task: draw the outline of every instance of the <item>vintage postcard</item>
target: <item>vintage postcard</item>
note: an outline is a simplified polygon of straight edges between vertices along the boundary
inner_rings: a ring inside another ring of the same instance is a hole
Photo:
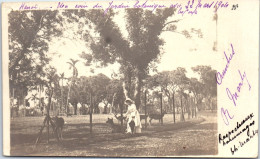
[[[145,0],[109,0],[107,1],[92,1],[70,2],[57,1],[49,2],[26,2],[2,3],[2,33],[3,139],[3,151],[5,156],[65,156],[102,157],[233,157],[254,158],[258,156],[258,117],[259,21],[259,0],[246,1],[242,0],[165,0],[161,1]]]

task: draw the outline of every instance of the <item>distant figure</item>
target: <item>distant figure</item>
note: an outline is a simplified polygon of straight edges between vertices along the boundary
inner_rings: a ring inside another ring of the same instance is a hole
[[[127,119],[128,119],[127,124],[127,133],[132,133],[132,131],[131,127],[132,126],[133,126],[133,122],[131,125],[131,126],[130,127],[130,124],[133,120],[134,124],[134,129],[132,129],[136,132],[134,133],[141,133],[141,129],[142,127],[140,119],[140,115],[136,108],[136,106],[133,101],[129,98],[128,97],[125,101],[125,104],[128,105],[128,109],[126,113]]]

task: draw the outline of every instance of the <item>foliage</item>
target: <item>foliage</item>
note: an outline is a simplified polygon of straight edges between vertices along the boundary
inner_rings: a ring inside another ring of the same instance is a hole
[[[128,89],[125,94],[126,97],[131,96],[136,102],[138,107],[140,103],[140,93],[143,76],[148,73],[150,64],[151,63],[158,60],[162,52],[160,46],[164,43],[160,36],[166,23],[168,18],[174,14],[175,10],[171,8],[156,10],[156,14],[149,10],[137,9],[127,9],[125,13],[125,20],[127,31],[127,36],[121,31],[119,25],[113,21],[116,14],[113,10],[110,10],[107,15],[101,16],[104,12],[101,10],[91,10],[87,11],[83,10],[77,10],[69,11],[63,14],[68,16],[73,20],[79,21],[80,18],[84,23],[80,29],[84,30],[80,32],[84,34],[83,37],[86,42],[86,45],[90,47],[93,53],[88,53],[84,52],[81,57],[85,59],[88,65],[93,62],[99,62],[102,67],[112,63],[119,63],[121,67],[120,69],[126,82],[128,78],[127,86],[125,85],[124,89]],[[133,95],[129,94],[131,86],[130,85],[132,79],[135,82],[134,93]],[[95,31],[93,36],[91,30]],[[83,29],[83,27],[89,29]]]
[[[164,43],[163,39],[160,36],[163,31],[170,31],[181,34],[190,39],[192,33],[197,34],[201,38],[203,37],[200,29],[197,30],[192,28],[190,32],[186,30],[180,32],[176,32],[177,28],[176,24],[181,20],[170,20],[173,16],[176,10],[173,8],[157,9],[154,13],[150,10],[132,8],[128,8],[122,13],[124,17],[124,22],[119,24],[120,23],[115,22],[115,18],[119,14],[112,9],[108,11],[106,15],[102,16],[105,11],[97,9],[89,10],[69,10],[63,13],[68,17],[68,22],[73,23],[78,26],[78,30],[77,34],[85,41],[87,46],[91,49],[91,52],[83,52],[81,56],[85,60],[85,64],[88,66],[94,63],[100,66],[105,66],[116,63],[120,64],[120,71],[122,75],[122,82],[124,93],[126,98],[129,97],[133,99],[138,108],[140,104],[141,88],[143,84],[142,81],[150,71],[156,69],[155,63],[159,61],[160,57],[164,52],[161,47]],[[126,29],[124,31],[121,27],[122,23]]]
[[[200,84],[202,89],[201,94],[202,94],[204,98],[206,98],[208,102],[206,106],[213,110],[215,106],[213,105],[214,103],[214,101],[212,101],[217,95],[217,84],[215,78],[216,70],[214,70],[209,66],[204,66],[198,65],[200,66],[193,67],[192,70],[200,75],[200,80],[202,84]],[[198,99],[201,100],[201,98]]]
[[[188,79],[186,76],[186,71],[184,68],[178,67],[176,70],[159,72],[159,73],[154,75],[154,76],[149,77],[146,81],[148,88],[152,89],[156,88],[164,92],[167,97],[168,95],[169,99],[173,93],[174,94],[176,90],[185,89],[188,83]]]
[[[10,91],[13,97],[17,98],[22,100],[26,95],[29,87],[33,87],[36,89],[35,85],[39,85],[41,90],[43,83],[44,83],[42,79],[45,75],[43,68],[48,64],[50,59],[47,55],[48,50],[49,46],[49,42],[53,36],[60,36],[62,32],[60,26],[62,26],[61,22],[62,18],[58,13],[58,11],[37,10],[33,11],[11,11],[8,16],[9,20],[8,22],[9,54],[9,69]]]
[[[217,86],[215,78],[216,70],[213,70],[210,66],[206,66],[198,65],[200,66],[192,67],[192,70],[200,75],[200,79],[204,87],[203,92],[203,93],[205,96],[209,96],[213,97],[217,95]]]
[[[92,97],[93,107],[96,113],[98,112],[98,104],[103,100],[107,98],[107,90],[108,92],[107,86],[109,85],[110,79],[106,76],[103,74],[97,74],[99,75],[87,77],[83,76],[82,76],[79,78],[75,79],[75,83],[71,90],[69,102],[74,106],[75,110],[78,108],[76,108],[78,103],[81,103],[81,105],[85,104],[89,105],[91,104],[90,101],[91,95]]]
[[[122,111],[124,110],[124,106],[123,104],[125,99],[122,85],[122,81],[120,80],[115,79],[111,80],[107,88],[107,97],[108,101],[112,104],[113,108],[116,112],[118,112],[122,110]]]

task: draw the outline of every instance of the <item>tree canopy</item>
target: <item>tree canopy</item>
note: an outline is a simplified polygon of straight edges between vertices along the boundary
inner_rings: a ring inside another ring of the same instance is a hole
[[[110,63],[119,63],[121,67],[120,68],[124,80],[123,85],[125,96],[133,98],[135,100],[137,107],[140,105],[140,92],[142,84],[142,80],[149,71],[149,67],[151,63],[157,61],[162,53],[161,47],[164,43],[160,36],[166,26],[178,22],[178,21],[167,22],[168,18],[174,15],[175,11],[173,8],[159,9],[154,13],[152,11],[140,9],[126,9],[124,15],[127,34],[121,30],[119,25],[113,19],[116,14],[113,10],[110,10],[107,15],[101,17],[103,10],[78,10],[68,11],[65,15],[77,21],[83,21],[80,29],[83,29],[82,33],[87,46],[91,47],[92,53],[83,52],[81,57],[85,59],[87,64],[98,61],[101,65],[105,66]],[[130,89],[133,82],[135,86],[132,95]],[[94,33],[90,31],[94,29]]]
[[[61,31],[62,21],[62,17],[58,13],[58,11],[35,10],[33,11],[11,11],[8,16],[9,19],[8,24],[9,54],[9,70],[10,90],[11,96],[20,96],[21,99],[27,95],[27,92],[30,87],[35,88],[38,84],[42,89],[42,85],[44,85],[44,77],[46,77],[45,67],[46,67],[50,60],[48,56],[49,41],[51,41],[52,37],[59,36],[63,33]]]

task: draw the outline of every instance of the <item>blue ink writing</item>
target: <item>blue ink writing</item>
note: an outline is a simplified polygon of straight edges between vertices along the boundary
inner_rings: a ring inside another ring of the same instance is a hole
[[[194,15],[192,14],[197,14],[197,7],[194,8],[196,9],[192,9],[194,4],[194,0],[190,1],[188,1],[187,6],[186,4],[185,9],[184,11],[182,7],[179,8],[178,13],[178,14],[182,14],[182,17],[185,13],[189,14]]]
[[[230,116],[230,115],[227,109],[224,109],[222,106],[221,111],[221,115],[223,120],[226,125],[229,125],[229,119],[233,119],[234,115]]]
[[[169,8],[177,8],[181,7],[181,4],[175,3],[177,4],[171,4]]]
[[[110,9],[116,9],[129,8],[129,6],[128,5],[124,5],[124,3],[122,3],[119,5],[113,5],[113,1],[109,2],[109,7],[105,9],[104,13],[106,14],[109,10]]]
[[[197,14],[197,10],[200,8],[213,8],[214,5],[215,11],[216,11],[220,8],[226,8],[230,5],[229,4],[228,2],[218,1],[213,1],[209,3],[203,3],[202,5],[201,0],[198,0],[197,4],[194,3],[194,0],[189,0],[187,4],[183,7],[181,6],[177,7],[173,7],[173,5],[169,6],[172,8],[179,8],[178,13],[178,14],[182,14],[182,16],[185,14],[189,14],[194,15],[192,14]]]
[[[192,14],[197,14],[199,9],[203,8],[204,9],[213,8],[214,5],[215,11],[216,11],[220,8],[227,8],[229,5],[229,3],[224,1],[213,1],[204,3],[200,2],[203,0],[190,0],[185,4],[177,3],[173,3],[169,5],[167,4],[156,3],[152,1],[147,0],[145,1],[136,0],[130,6],[129,2],[123,2],[125,3],[113,1],[108,2],[108,7],[104,7],[98,3],[93,5],[82,4],[78,3],[71,8],[82,9],[88,8],[90,7],[96,9],[103,9],[105,15],[109,10],[110,9],[118,9],[135,8],[150,9],[153,13],[156,9],[169,8],[175,8],[178,14],[183,14],[181,15],[187,14],[194,15]],[[33,5],[29,5],[25,3],[23,3],[19,6],[19,10],[27,10],[40,9],[40,8],[37,4]],[[57,6],[51,6],[46,8],[50,8],[63,9],[68,9],[70,5],[64,4],[67,2],[58,2]],[[232,10],[234,10],[238,8],[238,4],[234,4]],[[115,4],[115,3],[119,3],[120,4]]]
[[[241,80],[238,85],[237,87],[237,91],[234,92],[236,93],[230,93],[232,92],[228,89],[230,88],[226,88],[227,95],[229,98],[229,99],[233,101],[234,106],[236,106],[236,101],[238,100],[239,94],[240,92],[241,94],[241,89],[244,84],[244,80],[246,79],[249,89],[249,91],[251,90],[251,86],[248,80],[245,72],[244,71],[243,76],[240,71],[241,70],[238,70]]]
[[[148,0],[146,1],[142,4],[139,4],[139,1],[136,2],[133,7],[136,8],[149,8],[147,9],[152,8],[152,11],[154,11],[158,8],[163,8],[167,7],[164,5],[154,4],[156,3],[152,4],[147,4]]]
[[[66,5],[62,2],[59,2],[57,6],[57,9],[62,8],[68,8],[68,5]]]
[[[212,8],[210,7],[214,4],[214,0],[211,4],[207,3],[206,2],[203,6],[203,8]]]
[[[37,4],[31,6],[27,5],[24,3],[22,3],[19,9],[20,10],[27,10],[38,9],[38,8]]]
[[[88,6],[86,5],[77,5],[79,4],[75,5],[75,8],[88,8]]]
[[[223,73],[217,72],[216,75],[216,80],[218,85],[221,85],[224,77],[226,74],[228,70],[228,68],[232,59],[235,54],[235,52],[232,44],[231,43],[232,52],[229,56],[229,58],[226,54],[226,52],[224,52],[225,57],[227,62],[225,67],[222,72]]]
[[[95,8],[102,8],[101,4],[100,6],[99,3],[97,3],[97,4],[92,7]]]
[[[187,10],[190,6],[191,9],[193,7],[194,1],[195,0],[192,0],[191,5],[189,0],[188,3],[185,7]]]
[[[221,1],[217,2],[219,1],[217,1],[214,6],[214,8],[216,8],[216,10],[214,11],[216,11],[220,8],[226,8],[230,5],[229,4],[228,2],[225,3]]]

